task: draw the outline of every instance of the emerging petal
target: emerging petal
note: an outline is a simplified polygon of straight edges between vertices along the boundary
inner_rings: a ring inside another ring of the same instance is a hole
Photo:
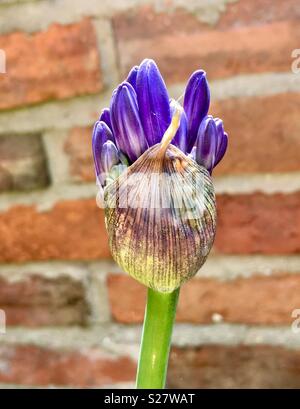
[[[111,103],[111,120],[117,146],[123,153],[127,155],[131,162],[134,162],[148,147],[148,146],[140,119],[139,114],[136,95],[135,91],[129,83],[125,82],[121,84],[113,95]]]
[[[228,135],[225,131],[221,136],[221,141],[217,149],[215,160],[214,167],[221,161],[224,156],[227,149],[228,143]]]
[[[224,155],[226,151],[228,143],[228,137],[227,133],[225,133],[222,119],[216,118],[214,120],[216,124],[217,130],[217,142],[215,160],[214,167],[220,162]]]
[[[102,169],[105,173],[109,173],[112,167],[120,162],[119,155],[117,148],[113,142],[108,140],[109,141],[105,142],[102,148],[101,153],[101,159],[100,157]]]
[[[110,110],[108,108],[104,108],[101,113],[100,118],[99,116],[99,121],[102,121],[106,123],[108,127],[112,130],[111,120],[110,115]]]
[[[153,145],[160,142],[164,133],[168,127],[171,121],[171,117],[170,110],[168,93],[162,77],[154,61],[146,58],[140,65],[137,75],[136,83],[137,97],[141,120],[149,146]]]
[[[210,100],[210,93],[205,71],[201,70],[197,70],[189,79],[185,92],[184,101],[184,109],[186,113],[188,122],[188,151],[190,151],[194,145],[197,138],[197,134],[199,126],[202,120],[207,114],[209,108]]]
[[[94,160],[96,175],[100,180],[101,184],[103,184],[103,170],[101,162],[101,151],[104,143],[113,138],[111,131],[105,122],[101,121],[97,121],[94,127],[92,139],[92,148]]]
[[[212,116],[208,116],[203,119],[200,125],[197,138],[196,145],[196,159],[197,163],[203,166],[211,173],[214,166],[215,160],[215,155],[217,144],[216,145],[217,139],[217,127],[214,120]]]
[[[127,78],[126,81],[127,82],[131,84],[136,91],[136,83],[137,75],[139,68],[138,66],[134,66],[129,73]]]

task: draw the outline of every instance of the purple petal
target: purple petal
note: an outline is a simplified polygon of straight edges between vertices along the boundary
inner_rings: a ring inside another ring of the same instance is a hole
[[[127,82],[131,84],[136,91],[136,83],[137,75],[139,68],[138,66],[134,66],[129,73],[127,78],[126,81]]]
[[[172,141],[172,143],[180,149],[185,153],[187,149],[187,120],[186,115],[184,111],[183,110],[181,116],[180,121],[180,125],[176,134]],[[173,99],[170,100],[170,104],[171,116],[172,116],[176,107],[177,104],[178,106],[178,102]]]
[[[104,144],[107,140],[111,140],[112,138],[112,133],[105,122],[101,121],[97,121],[94,126],[92,140],[92,147],[96,176],[101,179],[100,180],[102,184],[102,179],[101,175],[103,171],[101,163],[101,151]]]
[[[120,162],[119,155],[117,148],[113,142],[112,141],[108,141],[104,143],[104,144],[101,151],[101,159],[100,157],[102,169],[105,173],[109,173],[112,167]]]
[[[109,108],[104,108],[101,113],[100,118],[99,116],[99,121],[102,121],[106,123],[108,127],[112,130],[111,120],[110,116],[110,112]]]
[[[212,116],[208,116],[204,118],[199,127],[197,139],[196,144],[196,160],[199,165],[203,166],[211,173],[214,166],[217,138],[217,128]]]
[[[216,150],[214,167],[220,162],[224,155],[226,151],[228,143],[228,137],[227,133],[224,132],[224,127],[223,122],[222,120],[218,118],[214,118],[215,123],[217,128],[217,143]]]
[[[224,127],[223,122],[222,120],[218,118],[214,118],[215,123],[217,128],[217,152],[219,148],[221,143],[224,132]]]
[[[226,132],[224,132],[221,137],[221,141],[217,149],[216,154],[215,160],[214,167],[221,161],[224,156],[227,149],[228,143],[228,136]]]
[[[113,94],[111,105],[111,119],[117,147],[126,155],[127,155],[131,162],[134,162],[148,147],[139,115],[136,94],[132,86],[128,83],[124,81]]]
[[[139,68],[136,81],[137,97],[139,108],[141,121],[149,146],[153,145],[160,142],[171,121],[171,116],[170,112],[169,99],[167,89],[162,77],[154,61],[146,58],[141,64]]]
[[[186,113],[188,122],[188,151],[190,151],[194,145],[197,138],[197,134],[199,126],[202,120],[207,114],[209,108],[210,98],[210,93],[205,71],[199,70],[192,74],[189,80],[185,91],[184,100],[184,109]]]

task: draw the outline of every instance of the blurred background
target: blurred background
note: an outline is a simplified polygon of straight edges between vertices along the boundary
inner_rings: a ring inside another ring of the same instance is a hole
[[[0,318],[0,387],[124,387],[133,385],[145,302],[145,288],[123,273],[110,258],[102,211],[96,205],[96,188],[91,153],[91,129],[102,108],[108,105],[112,90],[124,78],[131,67],[147,57],[155,59],[166,80],[171,96],[178,97],[192,72],[198,68],[206,69],[212,92],[211,113],[223,119],[230,138],[228,153],[214,174],[219,213],[218,232],[211,256],[199,274],[182,288],[167,385],[172,388],[259,387],[300,388],[300,254],[300,0],[163,0],[0,0]]]

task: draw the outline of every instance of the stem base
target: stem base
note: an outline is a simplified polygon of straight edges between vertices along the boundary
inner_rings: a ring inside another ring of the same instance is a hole
[[[141,389],[162,389],[165,385],[172,333],[179,293],[179,288],[171,293],[161,293],[148,288],[147,304],[146,306],[141,346],[137,374],[136,388]]]

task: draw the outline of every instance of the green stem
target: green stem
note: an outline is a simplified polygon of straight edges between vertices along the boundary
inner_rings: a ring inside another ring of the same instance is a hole
[[[144,323],[138,367],[136,386],[140,389],[159,389],[164,388],[166,378],[172,332],[179,293],[179,288],[171,293],[161,293],[148,288],[147,304],[145,312]]]

